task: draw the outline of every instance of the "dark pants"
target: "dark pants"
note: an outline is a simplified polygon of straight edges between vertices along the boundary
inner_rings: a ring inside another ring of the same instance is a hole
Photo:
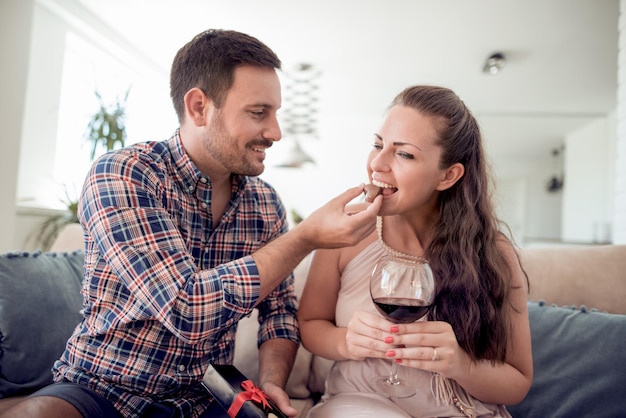
[[[120,413],[114,408],[113,404],[97,393],[84,386],[67,382],[56,382],[32,394],[31,396],[53,396],[64,400],[70,403],[86,418],[112,418],[116,417],[121,418]],[[180,418],[177,409],[170,405],[158,403],[153,403],[147,409],[144,414],[145,417],[154,418]],[[228,415],[216,402],[212,402],[208,410],[202,416],[202,418],[228,418]]]

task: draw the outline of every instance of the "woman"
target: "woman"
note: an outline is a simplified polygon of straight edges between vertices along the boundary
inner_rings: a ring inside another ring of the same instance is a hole
[[[526,303],[528,283],[512,243],[502,234],[489,197],[487,169],[477,122],[459,98],[449,89],[430,86],[414,86],[403,91],[393,101],[379,132],[374,135],[374,144],[367,163],[369,180],[382,189],[377,231],[354,247],[316,251],[300,304],[298,317],[304,346],[312,352],[335,361],[330,373],[324,398],[309,414],[310,418],[356,416],[387,417],[482,416],[510,417],[504,405],[519,403],[529,390],[532,379],[532,356]],[[413,258],[426,257],[433,271],[437,290],[433,307],[427,319],[408,324],[393,324],[378,314],[369,294],[369,275],[378,259],[388,253]],[[391,399],[375,392],[367,382],[374,376],[388,373],[390,358],[399,365],[399,377],[416,385],[417,395],[402,399]]]

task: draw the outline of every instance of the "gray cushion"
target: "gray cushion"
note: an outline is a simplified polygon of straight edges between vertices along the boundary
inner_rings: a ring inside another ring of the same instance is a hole
[[[523,402],[515,406],[507,407],[513,418],[532,417],[592,417],[596,418],[624,416],[626,409],[626,351],[623,346],[626,341],[626,315],[613,314],[566,307],[549,306],[541,302],[528,302],[534,369],[534,378],[529,394]]]
[[[9,253],[0,255],[0,398],[15,395],[29,393],[52,382],[51,366],[64,350],[66,341],[81,318],[79,311],[82,306],[81,288],[84,256],[82,252],[64,253]]]

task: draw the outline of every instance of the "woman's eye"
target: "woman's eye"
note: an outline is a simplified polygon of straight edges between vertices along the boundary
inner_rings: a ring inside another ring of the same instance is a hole
[[[371,146],[375,149],[379,149],[378,150],[382,149],[382,145],[377,143],[375,143]]]
[[[398,152],[398,156],[405,159],[411,159],[411,160],[415,158],[414,155],[404,152]]]

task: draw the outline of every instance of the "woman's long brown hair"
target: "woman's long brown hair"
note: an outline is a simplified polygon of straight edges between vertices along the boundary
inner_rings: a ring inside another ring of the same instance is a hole
[[[445,321],[452,325],[459,343],[474,359],[501,361],[505,360],[508,335],[510,329],[508,309],[510,287],[509,280],[512,270],[498,246],[498,241],[508,239],[499,231],[499,226],[504,224],[497,218],[490,199],[491,187],[478,123],[460,98],[452,91],[446,88],[433,86],[414,86],[406,89],[395,98],[391,105],[401,105],[413,108],[423,114],[435,117],[436,128],[439,134],[438,144],[442,149],[440,166],[443,170],[455,163],[463,164],[465,171],[461,179],[449,189],[440,192],[439,205],[439,218],[435,226],[434,237],[425,254],[429,260],[436,278],[437,290],[433,312],[433,319]]]

